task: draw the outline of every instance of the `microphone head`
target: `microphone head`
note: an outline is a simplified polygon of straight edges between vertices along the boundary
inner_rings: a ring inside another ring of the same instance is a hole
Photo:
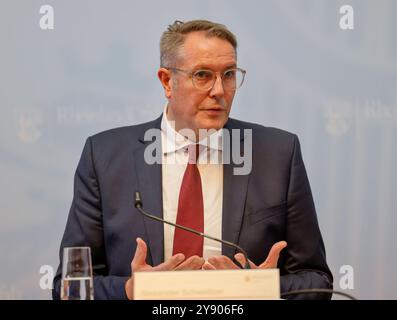
[[[142,202],[141,197],[139,191],[136,191],[135,194],[135,207],[137,208],[141,208],[142,206]]]

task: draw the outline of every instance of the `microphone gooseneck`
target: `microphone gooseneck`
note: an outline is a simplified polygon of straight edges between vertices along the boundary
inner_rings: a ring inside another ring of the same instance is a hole
[[[148,213],[142,208],[143,204],[139,191],[135,192],[135,207],[145,216],[149,218],[175,227],[195,234],[211,240],[219,242],[223,244],[225,244],[234,248],[238,250],[244,255],[246,262],[244,266],[244,269],[251,269],[248,258],[248,256],[244,249],[243,249],[239,246],[231,242],[213,237],[206,234],[190,228],[170,222],[158,217]]]

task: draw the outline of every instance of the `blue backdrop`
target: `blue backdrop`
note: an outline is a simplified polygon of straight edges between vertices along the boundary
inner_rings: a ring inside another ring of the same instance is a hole
[[[392,233],[397,221],[395,196],[397,190],[396,151],[397,111],[397,2],[390,0],[356,0],[242,1],[220,0],[180,1],[61,0],[2,0],[0,4],[0,219],[0,298],[45,299],[50,298],[50,290],[40,288],[41,265],[56,267],[58,262],[58,249],[72,197],[73,176],[85,139],[90,135],[109,128],[151,120],[160,114],[165,102],[156,74],[159,63],[158,40],[166,26],[176,20],[205,18],[226,24],[237,35],[239,42],[239,65],[247,70],[246,81],[236,97],[232,111],[233,117],[281,128],[298,134],[314,195],[321,229],[324,237],[328,261],[335,277],[335,289],[342,289],[360,298],[395,299],[397,278],[394,268],[397,256]],[[339,7],[349,3],[354,9],[354,30],[341,30]],[[47,4],[54,8],[54,30],[40,29],[40,7]],[[344,270],[351,267],[354,273],[353,289],[344,288]]]

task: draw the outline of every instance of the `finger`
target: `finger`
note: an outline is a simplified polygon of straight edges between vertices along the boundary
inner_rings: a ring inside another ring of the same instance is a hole
[[[147,246],[145,242],[145,241],[138,237],[136,240],[137,244],[137,245],[134,257],[131,263],[132,270],[135,271],[139,271],[140,268],[146,266]]]
[[[201,269],[205,261],[202,257],[196,256],[192,256],[185,261],[183,262],[174,269],[177,270],[197,270]]]
[[[245,256],[241,253],[239,253],[234,256],[234,257],[240,264],[243,268],[245,268],[246,262]],[[248,260],[251,269],[256,269],[259,267],[252,262],[252,261]]]
[[[170,258],[164,262],[153,268],[157,271],[169,271],[173,270],[181,263],[185,260],[185,256],[181,253],[178,253]]]
[[[202,269],[205,270],[216,270],[216,268],[207,261],[203,264]]]
[[[210,257],[207,261],[217,269],[239,269],[239,267],[235,264],[234,264],[232,260],[225,256],[217,256],[213,257]]]
[[[287,246],[287,242],[285,241],[279,241],[273,245],[264,263],[263,263],[258,267],[263,268],[276,268],[281,250],[282,250]]]

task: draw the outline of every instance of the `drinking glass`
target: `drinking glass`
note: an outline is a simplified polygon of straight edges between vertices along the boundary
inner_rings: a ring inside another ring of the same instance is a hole
[[[93,300],[93,278],[92,269],[91,252],[90,247],[65,247],[63,253],[62,277],[61,292],[61,300]]]

